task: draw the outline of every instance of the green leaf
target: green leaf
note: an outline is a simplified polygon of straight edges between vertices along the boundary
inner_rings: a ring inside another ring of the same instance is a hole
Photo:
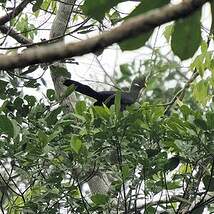
[[[195,125],[197,125],[200,129],[207,130],[207,125],[205,121],[201,118],[196,119],[194,121]]]
[[[144,0],[127,16],[126,19],[142,14],[153,9],[158,8],[170,2],[169,0],[160,0],[158,1]],[[136,37],[128,39],[124,41],[119,44],[121,49],[124,51],[125,50],[134,50],[141,47],[145,45],[146,41],[149,39],[153,32],[154,31],[150,31],[150,32],[145,33]]]
[[[43,0],[37,0],[33,6],[32,11],[35,12],[40,9],[41,6],[43,2]]]
[[[41,85],[38,83],[37,84],[37,80],[31,80],[24,82],[24,84],[25,87],[33,88],[37,88]]]
[[[203,55],[206,55],[208,47],[207,43],[204,41],[202,41],[201,44],[201,51]]]
[[[4,81],[0,79],[0,95],[4,95],[6,90],[6,85],[7,87],[8,82]]]
[[[90,0],[85,0],[84,5],[83,3],[82,9],[85,15],[89,16],[99,21],[100,21],[104,18],[105,14],[106,13],[113,7],[117,5],[119,3],[125,1],[123,0],[98,0],[94,1]]]
[[[102,194],[98,194],[100,193],[93,195],[91,198],[92,201],[97,205],[103,205],[107,204],[109,200],[109,196]]]
[[[58,120],[57,117],[61,112],[62,111],[62,107],[57,107],[59,108],[55,109],[49,113],[45,120],[46,120],[48,126],[54,125]]]
[[[72,94],[75,90],[75,86],[73,85],[71,85],[67,87],[63,95],[61,96],[64,98],[65,98]]]
[[[185,119],[187,119],[187,118],[192,112],[192,110],[186,105],[182,105],[180,108],[181,111]]]
[[[22,106],[24,103],[23,99],[19,97],[18,97],[14,100],[14,104],[13,102],[15,109],[17,109],[17,110],[22,108]]]
[[[123,179],[126,180],[128,179],[131,173],[131,171],[128,165],[123,165],[122,168]]]
[[[150,214],[152,214],[156,212],[156,208],[150,206],[146,206],[145,209],[145,213]]]
[[[81,148],[82,144],[82,142],[80,138],[76,136],[73,136],[70,142],[70,145],[73,151],[74,151],[78,154]]]
[[[169,25],[167,26],[166,26],[164,31],[163,34],[167,41],[168,43],[170,40],[170,38],[172,34],[174,27],[174,25]]]
[[[192,169],[191,166],[184,164],[182,164],[179,168],[179,169],[180,174],[184,174],[187,173],[191,174],[192,173]]]
[[[197,71],[200,75],[202,78],[205,70],[204,57],[201,53],[200,55],[197,56],[191,64],[190,66],[191,70],[197,69]]]
[[[208,47],[205,41],[202,41],[201,44],[201,51],[202,53],[195,58],[193,62],[192,62],[190,66],[191,70],[197,69],[197,72],[201,75],[199,76],[203,77],[205,70],[208,69],[212,71],[213,71],[213,66],[212,53],[208,51],[207,52]]]
[[[76,113],[80,115],[84,115],[82,114],[87,110],[86,105],[87,104],[83,101],[78,101],[75,106]]]
[[[94,109],[96,114],[100,117],[106,119],[106,120],[109,119],[110,115],[111,115],[110,111],[107,107],[103,106],[104,107],[100,106],[93,106],[93,110]]]
[[[30,106],[34,106],[36,102],[36,98],[34,96],[26,95],[24,98],[28,103]]]
[[[150,158],[155,156],[161,151],[158,149],[147,149],[146,152],[148,156],[148,158]]]
[[[191,213],[192,214],[201,214],[205,213],[203,212],[205,207],[206,206],[202,205],[198,207],[197,208],[192,210]]]
[[[121,74],[126,77],[130,77],[132,74],[131,70],[130,69],[130,65],[128,64],[121,64],[120,67]]]
[[[207,121],[207,125],[209,129],[214,129],[214,112],[207,112],[206,117]]]
[[[139,48],[145,45],[146,41],[149,39],[153,32],[154,31],[149,31],[151,32],[144,33],[143,35],[137,36],[133,38],[128,39],[120,43],[119,44],[120,47],[122,51],[129,50],[134,50]]]
[[[152,113],[151,111],[151,117],[152,121],[158,121],[156,120],[164,115],[164,109],[161,105],[160,107],[156,107],[152,108],[151,106]]]
[[[54,65],[50,66],[50,69],[53,74],[58,77],[61,77],[62,76],[66,78],[70,78],[71,76],[71,75],[66,68],[57,66],[52,66]]]
[[[44,147],[46,144],[47,146],[48,140],[49,142],[48,137],[43,131],[39,130],[38,132],[38,136],[39,140],[43,147]]]
[[[17,126],[17,121],[13,119],[11,119],[11,121],[13,125],[14,133],[13,131],[14,135],[13,133],[13,138],[16,138],[18,135],[20,131],[20,129],[18,125]]]
[[[206,191],[213,192],[214,190],[214,177],[209,176],[211,175],[206,175],[203,179],[203,181]]]
[[[207,81],[203,80],[199,81],[201,82],[196,83],[193,87],[193,96],[196,100],[197,101],[202,104],[206,104],[209,99],[208,92],[208,88],[209,86]]]
[[[56,95],[54,90],[52,89],[48,89],[46,93],[47,96],[50,101],[54,101],[56,99]]]
[[[110,15],[109,14],[109,18],[110,20],[112,25],[114,25],[121,20],[121,17],[119,12],[118,11],[114,11],[114,13]]]
[[[184,19],[181,19],[176,21],[174,26],[174,30],[172,36],[171,44],[173,52],[182,60],[188,59],[188,58],[192,57],[199,47],[201,42],[201,25],[200,21],[201,17],[201,11],[197,11],[192,15]]]
[[[120,114],[121,106],[121,92],[119,91],[116,92],[115,101],[115,111],[118,116]]]
[[[41,4],[42,9],[45,9],[43,10],[48,11],[49,7],[50,8],[55,12],[56,12],[57,5],[55,4],[58,4],[54,1],[48,0],[44,0],[42,6]]]
[[[166,183],[166,185],[168,190],[174,190],[181,187],[181,186],[180,182],[176,181],[170,182],[172,181]]]
[[[14,125],[10,119],[4,115],[0,115],[0,132],[8,135],[8,137],[12,137],[10,138],[14,137],[15,134]]]
[[[144,13],[154,9],[157,8],[161,7],[171,2],[169,1],[171,0],[158,0],[154,1],[148,0],[143,0],[130,14],[131,15],[127,15],[129,16],[125,18],[128,18],[143,14]]]

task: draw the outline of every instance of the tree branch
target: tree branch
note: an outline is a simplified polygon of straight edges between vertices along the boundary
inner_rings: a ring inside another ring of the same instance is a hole
[[[80,42],[67,44],[67,45],[61,42],[55,44],[47,45],[43,47],[33,48],[25,51],[21,54],[16,54],[8,56],[0,56],[0,69],[19,68],[34,64],[46,62],[51,62],[69,57],[80,56],[88,53],[97,51],[115,43],[121,42],[126,39],[134,37],[146,32],[150,31],[156,27],[173,20],[186,17],[202,6],[202,5],[211,0],[187,0],[177,5],[168,5],[158,9],[150,11],[144,15],[136,16],[138,17],[131,18],[119,26],[109,31],[102,34]]]
[[[3,26],[0,25],[0,30],[3,34],[6,34],[10,36],[14,39],[21,44],[32,44],[33,41],[24,36],[13,29],[5,25],[1,25]]]
[[[28,4],[34,0],[23,0],[16,8],[7,14],[1,17],[0,18],[0,26],[3,25],[9,21],[23,11],[24,9],[27,5]]]

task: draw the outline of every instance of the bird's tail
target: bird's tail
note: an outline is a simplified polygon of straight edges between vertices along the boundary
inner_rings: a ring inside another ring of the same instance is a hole
[[[65,80],[63,84],[66,86],[74,85],[75,87],[75,91],[79,92],[80,93],[88,96],[93,98],[97,100],[99,100],[100,96],[99,93],[94,90],[88,86],[80,83],[76,81],[68,79],[66,80]]]

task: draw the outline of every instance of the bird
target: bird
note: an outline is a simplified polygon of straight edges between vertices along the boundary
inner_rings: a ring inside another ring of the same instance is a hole
[[[63,84],[68,87],[69,86],[74,85],[76,91],[82,94],[86,95],[95,99],[96,101],[93,106],[101,106],[104,104],[109,108],[114,104],[115,100],[116,91],[96,91],[87,85],[85,85],[79,82],[70,79],[66,79]],[[121,111],[125,110],[126,106],[129,106],[133,104],[137,101],[140,91],[146,87],[146,76],[142,75],[137,77],[132,81],[130,89],[128,92],[121,92]]]

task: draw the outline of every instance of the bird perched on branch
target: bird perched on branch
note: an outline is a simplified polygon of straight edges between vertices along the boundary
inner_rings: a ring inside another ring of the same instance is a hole
[[[116,91],[96,91],[87,85],[85,85],[79,82],[72,80],[69,79],[65,80],[63,84],[66,86],[74,85],[75,87],[75,91],[93,98],[97,100],[94,104],[96,106],[101,106],[104,104],[108,107],[109,107],[114,104],[115,100]],[[139,94],[141,90],[142,89],[146,87],[146,77],[142,75],[143,76],[136,77],[132,82],[129,92],[121,92],[121,108],[122,112],[125,108],[125,107],[135,103],[137,101]]]

